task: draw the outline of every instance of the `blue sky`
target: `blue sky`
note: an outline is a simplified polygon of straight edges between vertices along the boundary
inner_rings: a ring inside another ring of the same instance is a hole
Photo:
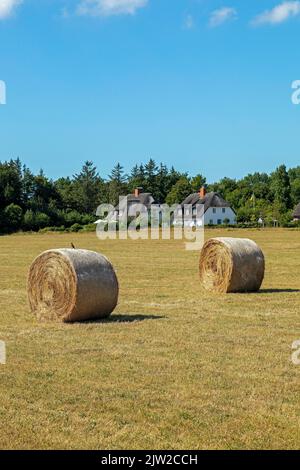
[[[96,163],[101,174],[105,177],[118,160],[126,169],[151,157],[184,171],[205,174],[210,182],[224,176],[239,177],[254,171],[270,171],[283,161],[288,167],[299,165],[299,141],[300,107],[291,103],[291,83],[300,78],[300,1],[270,0],[109,0],[0,0],[0,79],[7,83],[7,104],[0,107],[0,160],[18,157],[36,172],[41,167],[53,178],[78,172],[84,160],[91,159]]]

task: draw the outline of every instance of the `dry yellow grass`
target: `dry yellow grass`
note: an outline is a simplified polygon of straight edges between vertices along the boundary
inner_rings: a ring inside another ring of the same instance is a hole
[[[185,251],[182,242],[167,241],[161,242],[99,241],[94,234],[17,235],[0,238],[0,339],[7,342],[7,364],[0,367],[0,445],[1,449],[22,448],[88,448],[92,449],[207,448],[237,449],[244,448],[298,448],[300,443],[300,409],[299,390],[300,368],[291,363],[291,343],[300,337],[300,232],[287,230],[237,231],[207,231],[206,236],[237,236],[253,238],[262,248],[266,256],[266,276],[261,293],[217,295],[200,290],[198,274],[198,253]],[[29,311],[26,293],[26,276],[29,265],[40,252],[50,248],[69,247],[71,239],[77,247],[99,251],[108,256],[116,267],[121,289],[119,306],[110,321],[82,324],[38,323]]]

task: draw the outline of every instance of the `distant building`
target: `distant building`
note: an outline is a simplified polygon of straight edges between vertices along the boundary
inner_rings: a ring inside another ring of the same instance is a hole
[[[300,221],[300,202],[296,207],[293,213],[293,220],[296,221]]]
[[[196,218],[196,204],[204,204],[204,225],[220,225],[226,223],[232,225],[236,224],[236,214],[230,203],[225,200],[219,193],[215,192],[211,192],[207,193],[205,187],[202,187],[198,193],[191,194],[183,201],[181,205],[182,209],[184,208],[184,205],[191,205],[193,213],[192,216]],[[187,216],[191,216],[191,214],[186,214]]]
[[[123,217],[125,212],[129,213],[131,207],[141,204],[146,207],[147,211],[150,212],[151,206],[154,202],[154,199],[151,193],[144,193],[141,187],[135,189],[133,193],[123,197],[122,198],[119,204],[116,208],[116,213],[119,217]]]
[[[98,224],[102,222],[119,222],[132,219],[139,211],[139,209],[142,209],[142,212],[150,214],[152,204],[154,203],[154,199],[151,193],[143,193],[141,188],[136,188],[133,193],[126,196],[120,196],[119,203],[110,213],[103,218],[101,218],[94,223]],[[144,206],[140,208],[139,205]]]

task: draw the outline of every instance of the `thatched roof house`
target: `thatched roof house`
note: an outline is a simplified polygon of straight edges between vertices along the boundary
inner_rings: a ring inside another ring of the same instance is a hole
[[[192,214],[192,218],[197,224],[200,223],[197,219],[197,205],[203,204],[204,208],[204,224],[208,225],[235,224],[236,222],[236,215],[235,210],[231,207],[230,203],[223,198],[218,192],[211,192],[207,193],[205,187],[202,187],[198,193],[192,193],[181,203],[181,208],[178,212],[179,217],[181,215],[181,211],[185,208],[185,218],[189,218]],[[192,213],[188,207],[188,206],[191,206]],[[175,223],[178,222],[176,216]],[[189,219],[186,223],[190,223]]]
[[[296,207],[293,213],[293,219],[296,220],[300,220],[300,202]]]
[[[94,223],[98,224],[104,221],[108,222],[109,221],[115,222],[120,220],[125,217],[132,216],[136,212],[134,211],[140,209],[139,205],[143,205],[148,213],[150,214],[151,206],[154,202],[154,199],[151,193],[143,193],[141,188],[136,188],[133,194],[129,194],[125,196],[121,196],[118,205],[107,215],[102,220],[101,218]]]
[[[151,206],[154,202],[154,199],[151,193],[146,193],[142,192],[142,188],[136,188],[133,194],[129,194],[129,195],[123,197],[119,204],[116,208],[116,211],[122,216],[124,212],[124,211],[129,210],[129,208],[138,204],[141,204],[146,207],[149,212],[151,208]]]

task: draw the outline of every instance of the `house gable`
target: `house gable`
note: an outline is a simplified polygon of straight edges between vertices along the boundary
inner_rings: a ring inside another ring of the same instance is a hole
[[[300,202],[296,207],[293,213],[293,216],[294,220],[300,220]]]
[[[230,203],[225,200],[219,193],[215,192],[210,192],[201,197],[203,194],[203,190],[202,192],[190,194],[183,202],[181,206],[188,205],[196,206],[196,204],[204,204],[204,222],[206,225],[210,224],[215,225],[219,224],[223,224],[226,219],[229,221],[229,224],[236,224],[236,214],[235,210],[231,207]]]

